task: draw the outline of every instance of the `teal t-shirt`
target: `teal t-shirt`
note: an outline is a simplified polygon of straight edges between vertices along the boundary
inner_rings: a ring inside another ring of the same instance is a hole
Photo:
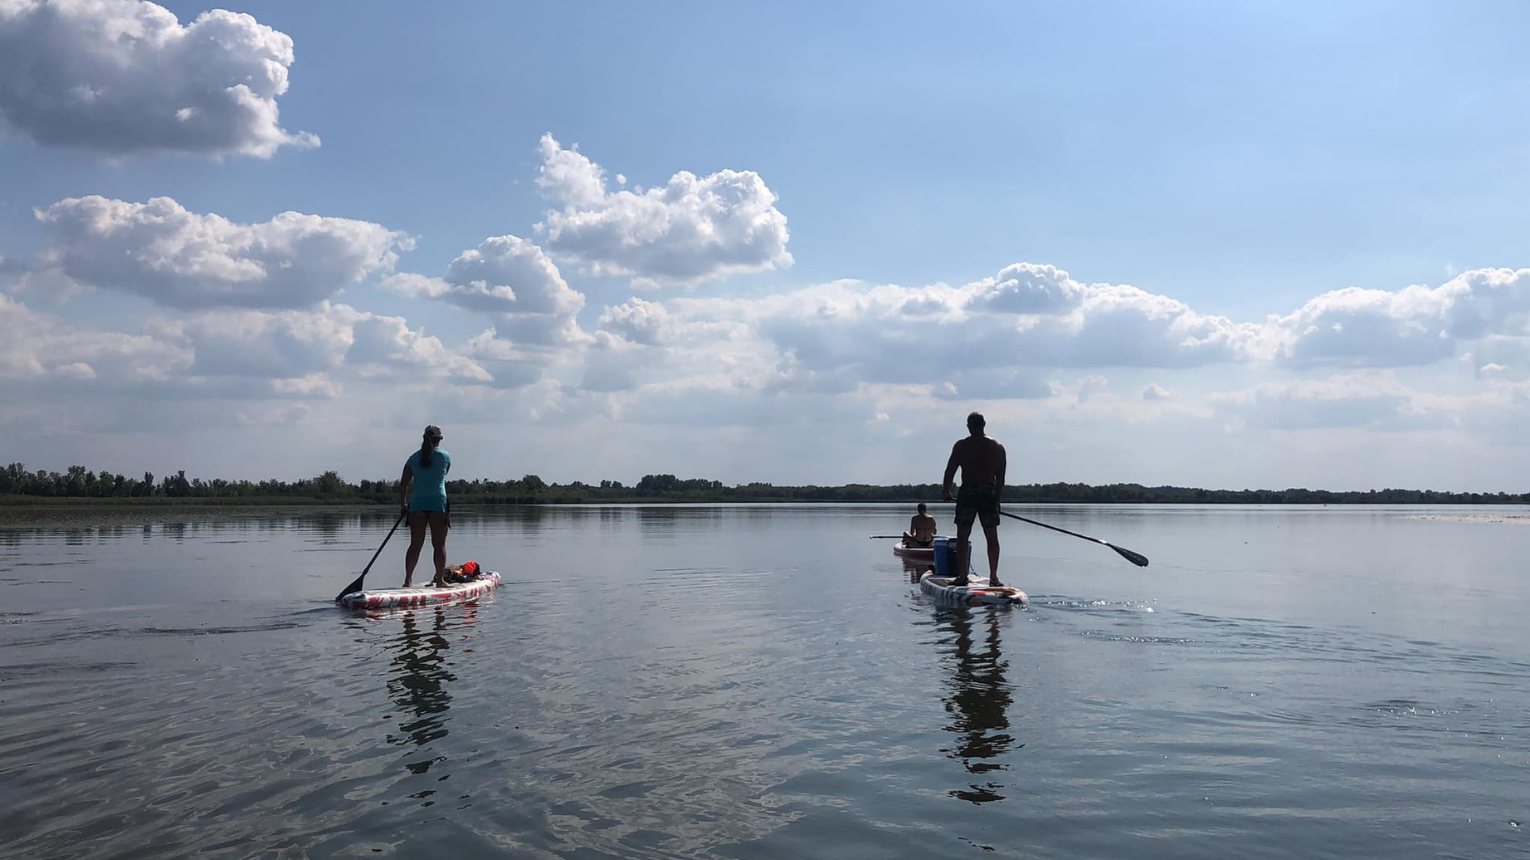
[[[421,452],[416,450],[409,458],[407,464],[413,475],[413,481],[409,505],[410,511],[446,511],[446,480],[452,457],[443,449],[438,448],[433,452],[430,466],[422,466],[420,462]]]

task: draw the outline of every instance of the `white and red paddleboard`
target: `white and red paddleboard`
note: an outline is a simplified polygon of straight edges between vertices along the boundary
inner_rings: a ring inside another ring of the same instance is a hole
[[[1008,586],[989,587],[986,580],[970,576],[968,585],[953,585],[953,578],[936,576],[932,570],[924,574],[920,580],[920,589],[940,602],[956,605],[1025,605],[1029,600],[1024,591]]]
[[[384,609],[416,607],[448,603],[475,598],[485,594],[500,584],[501,576],[496,572],[483,572],[473,581],[451,584],[445,587],[428,586],[360,591],[342,597],[339,601],[341,606],[351,609]]]

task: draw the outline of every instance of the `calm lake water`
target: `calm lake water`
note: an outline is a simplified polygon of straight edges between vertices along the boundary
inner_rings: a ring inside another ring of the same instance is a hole
[[[698,507],[459,511],[450,553],[505,573],[505,585],[478,604],[364,617],[329,602],[363,565],[392,523],[388,510],[76,529],[0,529],[0,857],[518,857],[927,858],[1530,857],[1530,524],[1418,518],[1492,512],[1479,509],[1011,507],[1014,512],[1114,541],[1152,557],[1141,570],[1102,547],[1005,520],[1005,578],[1033,595],[1029,609],[939,609],[919,593],[883,535],[907,524],[907,506]],[[396,535],[368,584],[399,585],[404,546]]]

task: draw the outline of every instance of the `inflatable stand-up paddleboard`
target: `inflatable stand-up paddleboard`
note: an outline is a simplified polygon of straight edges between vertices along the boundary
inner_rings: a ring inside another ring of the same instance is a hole
[[[1023,591],[1009,586],[989,587],[986,579],[970,578],[967,585],[953,585],[953,578],[937,576],[933,571],[928,571],[920,579],[921,590],[935,598],[939,602],[954,605],[1025,605],[1029,599]]]
[[[933,563],[935,550],[933,546],[924,547],[906,545],[901,541],[893,546],[893,554],[910,561]]]
[[[384,609],[416,607],[442,604],[475,598],[485,594],[499,585],[502,577],[496,572],[484,572],[472,581],[451,584],[445,587],[430,586],[373,590],[362,591],[346,595],[338,600],[341,606],[350,609]]]
[[[1029,599],[1024,592],[1009,586],[989,587],[987,578],[981,578],[972,573],[971,558],[968,559],[968,583],[964,585],[954,585],[955,574],[951,563],[954,559],[957,544],[954,538],[936,537],[933,552],[933,569],[925,572],[919,579],[920,589],[940,602],[950,605],[1024,605]]]

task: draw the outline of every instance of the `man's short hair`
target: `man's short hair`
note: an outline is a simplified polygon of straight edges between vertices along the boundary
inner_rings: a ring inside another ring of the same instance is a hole
[[[927,509],[926,504],[921,502],[922,503],[918,503],[917,508],[918,513],[922,514],[926,513]]]
[[[974,427],[984,427],[986,423],[984,416],[980,412],[974,411],[967,416],[967,425],[969,428]]]

